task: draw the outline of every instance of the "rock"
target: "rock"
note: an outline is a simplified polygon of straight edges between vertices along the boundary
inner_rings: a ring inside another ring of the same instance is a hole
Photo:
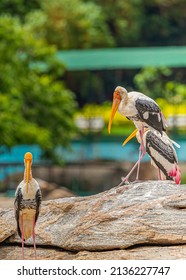
[[[0,197],[0,207],[3,208],[12,208],[13,207],[15,198],[13,197],[6,197],[4,193],[4,196]]]
[[[54,248],[43,248],[37,247],[37,259],[42,260],[103,260],[167,260],[167,259],[171,260],[186,259],[186,245],[172,246],[158,246],[154,246],[138,247],[138,248],[126,250],[125,249],[121,250],[101,251],[94,251],[96,252],[86,251],[72,252],[63,250],[59,248],[58,249]],[[22,260],[21,250],[21,246],[7,246],[3,245],[5,246],[0,246],[0,260]],[[34,252],[32,247],[26,247],[25,252],[25,259],[34,259]]]
[[[6,238],[14,234],[15,234],[16,230],[16,225],[14,215],[12,209],[4,209],[0,208],[0,238],[0,242],[4,241]]]
[[[39,256],[40,258],[83,259],[161,259],[174,259],[186,257],[186,217],[186,185],[177,186],[172,181],[147,181],[133,183],[119,187],[116,187],[104,192],[88,197],[75,197],[51,200],[43,202],[40,215],[36,227],[36,236],[38,252],[42,251]],[[16,232],[13,214],[13,209],[8,209],[0,211],[0,224],[4,223],[4,228],[0,234],[0,241],[4,241],[1,248],[1,252],[4,252],[4,259],[8,255],[7,251],[10,246],[21,242]],[[26,252],[34,249],[25,247]],[[28,240],[27,244],[31,245],[33,240]],[[50,249],[54,253],[48,253]],[[27,255],[30,259],[31,253]],[[11,219],[12,223],[7,222]],[[14,248],[20,252],[20,249]]]
[[[76,194],[72,192],[72,191],[65,187],[60,186],[54,183],[49,183],[43,180],[36,178],[37,182],[38,182],[41,189],[42,193],[43,200],[55,199],[57,198],[72,197],[76,196]]]

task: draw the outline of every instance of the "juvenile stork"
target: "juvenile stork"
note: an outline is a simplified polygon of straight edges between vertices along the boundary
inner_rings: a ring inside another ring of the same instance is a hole
[[[148,128],[153,131],[158,131],[162,135],[166,128],[166,123],[163,115],[157,103],[152,99],[142,93],[134,91],[129,92],[124,88],[120,86],[117,86],[113,94],[113,99],[112,108],[109,121],[108,127],[108,131],[110,134],[112,122],[114,118],[116,111],[118,110],[120,114],[124,116],[128,119],[132,121],[138,130],[140,135],[141,143],[139,158],[138,165],[138,169],[137,173],[136,180],[138,180],[139,172],[139,168],[141,159],[145,154],[145,146],[143,142],[143,138],[144,128]]]
[[[25,167],[24,178],[18,186],[16,190],[15,197],[14,208],[15,206],[15,216],[17,223],[17,230],[20,237],[22,241],[22,256],[24,260],[24,243],[28,238],[32,236],[34,245],[34,254],[36,259],[36,253],[35,230],[35,226],[39,213],[41,201],[41,191],[39,186],[36,180],[32,176],[31,168],[32,160],[32,154],[28,151],[24,156],[24,161]]]
[[[181,174],[180,169],[178,165],[178,161],[176,152],[173,146],[174,145],[178,147],[179,148],[180,147],[177,143],[170,139],[166,133],[164,131],[162,135],[160,135],[160,133],[156,131],[152,131],[146,128],[143,134],[143,141],[146,151],[150,157],[151,159],[151,163],[154,167],[158,169],[158,171],[159,179],[174,180],[176,184],[180,184],[181,180]],[[139,132],[136,129],[124,142],[125,145],[136,133],[136,137],[139,143],[141,143],[141,140]],[[138,164],[138,162],[136,162],[136,163],[131,170],[127,176],[127,180],[128,179],[128,175],[130,176]],[[124,177],[122,182],[126,181],[126,177],[125,179]]]

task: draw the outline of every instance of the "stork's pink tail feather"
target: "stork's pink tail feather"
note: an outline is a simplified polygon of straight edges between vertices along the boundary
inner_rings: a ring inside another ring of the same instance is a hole
[[[176,184],[180,184],[181,180],[181,173],[180,169],[178,165],[174,165],[174,166],[171,171],[170,171],[168,175],[171,177],[172,177]]]

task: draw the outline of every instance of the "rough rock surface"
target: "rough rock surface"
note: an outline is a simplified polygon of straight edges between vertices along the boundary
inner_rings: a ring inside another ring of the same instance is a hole
[[[36,228],[37,252],[38,259],[182,259],[186,258],[186,185],[177,186],[173,182],[167,181],[148,181],[133,183],[119,187],[115,187],[109,190],[93,196],[85,197],[75,197],[52,200],[43,202]],[[17,259],[21,258],[20,238],[17,236],[13,209],[1,209],[0,212],[0,240],[1,244],[0,253],[0,259]],[[33,257],[33,247],[25,247],[25,257],[29,259]],[[25,243],[32,246],[32,238]]]

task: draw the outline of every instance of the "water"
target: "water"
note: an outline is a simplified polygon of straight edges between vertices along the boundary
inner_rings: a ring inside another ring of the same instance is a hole
[[[57,148],[56,150],[57,154],[63,158],[67,163],[78,163],[86,161],[101,160],[107,160],[136,162],[138,160],[139,146],[138,142],[130,142],[124,147],[122,147],[121,142],[116,141],[110,142],[105,141],[95,142],[72,141],[71,149]],[[42,151],[38,145],[20,145],[9,149],[5,147],[0,147],[0,181],[4,180],[7,176],[12,175],[19,172],[23,172],[24,168],[23,159],[25,152],[30,151],[33,155],[33,164],[42,164],[43,162],[41,157]],[[181,145],[180,149],[176,148],[176,150],[179,162],[186,162],[186,140],[181,140],[177,142]],[[146,155],[142,161],[149,161],[148,155]]]
[[[126,146],[122,147],[121,142],[88,142],[84,143],[80,142],[73,142],[72,147],[70,151],[62,148],[58,149],[58,153],[68,162],[77,162],[87,160],[110,160],[127,161],[134,162],[138,160],[139,148],[139,143],[129,142]],[[186,146],[186,141],[182,140],[177,142],[181,145],[180,149],[176,147],[175,150],[176,150],[179,161],[186,161],[186,152],[185,154]],[[142,161],[148,161],[149,157],[146,155]]]

